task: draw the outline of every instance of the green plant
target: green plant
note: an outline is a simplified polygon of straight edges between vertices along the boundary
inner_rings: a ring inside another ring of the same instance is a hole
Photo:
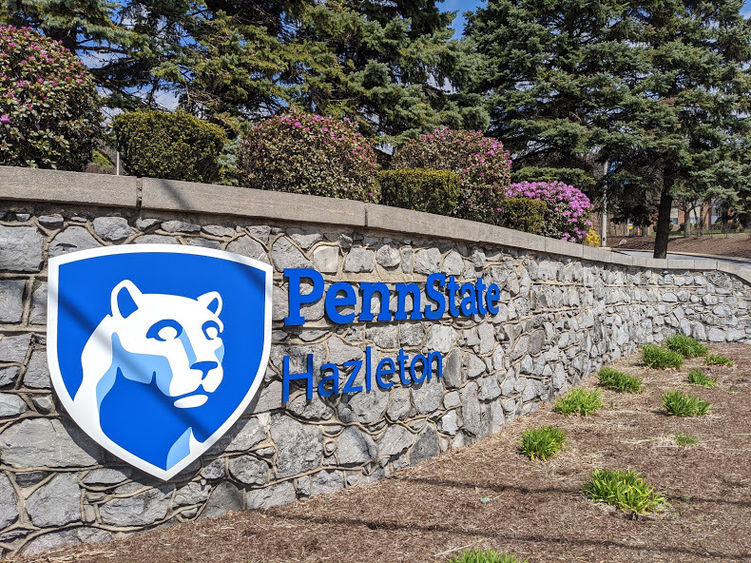
[[[603,387],[618,392],[624,392],[637,393],[642,391],[642,379],[637,377],[628,375],[612,368],[606,367],[600,370],[598,374],[599,384]]]
[[[460,178],[458,174],[447,170],[423,169],[397,169],[378,172],[378,180],[381,192],[381,204],[444,215],[450,215],[456,205],[460,191]]]
[[[674,440],[678,446],[684,446],[693,445],[698,443],[698,439],[691,435],[687,434],[679,433],[674,434]]]
[[[498,220],[498,224],[504,227],[536,234],[543,234],[545,230],[545,218],[548,210],[548,206],[546,202],[530,198],[522,197],[504,198],[500,204],[500,208]]]
[[[663,394],[663,404],[668,413],[675,416],[698,416],[706,414],[711,407],[711,403],[697,397],[676,391],[673,391]]]
[[[717,379],[707,376],[702,370],[698,369],[690,370],[687,377],[687,382],[696,385],[700,385],[707,388],[713,388],[717,386]]]
[[[377,201],[376,158],[371,144],[356,128],[353,122],[310,114],[294,110],[282,115],[275,115],[250,127],[244,135],[238,150],[238,176],[241,184],[253,188],[365,201]]]
[[[680,334],[676,334],[665,341],[665,346],[669,349],[680,354],[686,358],[692,358],[705,355],[708,351],[707,347],[693,338]]]
[[[590,482],[584,487],[583,494],[595,502],[602,502],[614,506],[623,511],[638,514],[651,512],[662,509],[666,503],[663,496],[655,492],[654,488],[644,481],[642,477],[634,471],[625,471],[601,469],[595,469],[592,473]]]
[[[464,552],[453,556],[446,563],[527,563],[527,560],[522,561],[512,554],[500,553],[495,550],[490,549],[486,550],[476,549]]]
[[[644,364],[655,369],[676,368],[680,368],[683,362],[683,356],[677,352],[652,344],[646,344],[642,349],[642,360]]]
[[[575,415],[587,416],[597,411],[603,405],[601,397],[601,392],[598,390],[588,391],[581,388],[577,388],[570,391],[557,401],[554,407],[554,411],[560,414],[566,415],[577,414]]]
[[[80,60],[57,41],[39,35],[30,29],[0,26],[0,164],[18,166],[75,170],[83,170],[91,158],[95,140],[100,131],[100,101],[92,78]]]
[[[131,175],[200,182],[210,182],[216,180],[219,172],[218,157],[226,140],[226,135],[219,126],[205,122],[183,111],[171,112],[144,110],[117,115],[113,119],[113,127],[117,145],[126,171]]]
[[[705,361],[706,365],[727,366],[732,366],[733,362],[730,358],[724,355],[720,354],[712,354],[707,357]]]
[[[557,454],[563,446],[566,438],[566,432],[560,429],[548,426],[544,426],[539,428],[528,429],[522,435],[519,448],[519,453],[528,456],[531,460],[539,459],[544,461]]]

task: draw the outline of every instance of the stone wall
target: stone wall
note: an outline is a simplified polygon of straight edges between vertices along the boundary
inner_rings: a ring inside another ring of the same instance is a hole
[[[640,344],[682,332],[710,342],[751,340],[748,284],[733,271],[699,270],[694,262],[639,261],[611,253],[478,224],[359,203],[240,189],[0,167],[0,547],[6,552],[33,552],[84,541],[103,541],[120,534],[242,509],[269,507],[365,483],[500,430],[503,425],[567,390],[608,362],[632,351]],[[50,256],[105,245],[156,242],[221,248],[271,263],[275,270],[272,353],[261,394],[235,426],[197,462],[166,484],[128,467],[84,436],[67,416],[51,389],[45,353],[47,261]],[[332,281],[424,282],[428,274],[439,270],[465,281],[482,277],[501,286],[502,297],[498,315],[441,321],[333,324],[326,320],[321,302],[306,309],[305,327],[284,328],[288,294],[281,271],[291,267],[313,267]],[[377,357],[392,356],[401,347],[409,354],[439,350],[444,358],[443,379],[321,400],[315,393],[309,402],[298,387],[282,406],[282,357],[290,355],[292,371],[304,371],[306,354],[313,354],[317,365],[359,359],[368,345]]]

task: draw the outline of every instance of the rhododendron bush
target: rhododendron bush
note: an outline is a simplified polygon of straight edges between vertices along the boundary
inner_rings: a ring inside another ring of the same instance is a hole
[[[377,198],[375,153],[369,141],[357,131],[355,125],[347,119],[341,120],[293,111],[286,114],[273,116],[251,127],[242,140],[238,153],[238,173],[241,183],[248,187],[374,202]]]
[[[588,218],[591,205],[589,198],[578,189],[562,182],[523,182],[509,185],[506,189],[506,195],[511,198],[522,197],[540,200],[547,204],[545,227],[543,234],[550,237],[559,238],[565,241],[580,242],[587,236],[589,227],[593,224]]]
[[[29,29],[0,25],[0,164],[76,170],[82,170],[91,158],[95,138],[99,131],[101,117],[99,99],[92,79],[79,59],[57,42],[41,36]]]

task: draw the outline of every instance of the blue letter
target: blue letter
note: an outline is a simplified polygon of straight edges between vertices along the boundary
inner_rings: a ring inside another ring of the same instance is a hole
[[[289,356],[284,356],[283,361],[283,393],[282,402],[285,403],[289,401],[289,391],[290,381],[297,380],[306,380],[307,384],[306,389],[306,397],[309,402],[312,398],[313,386],[313,354],[307,354],[307,372],[299,374],[290,374],[290,365],[289,367],[290,360]]]
[[[476,290],[476,301],[478,309],[478,313],[481,315],[485,315],[487,311],[484,304],[484,297],[483,293],[486,287],[481,276],[477,281],[475,286]]]
[[[362,365],[362,360],[354,360],[342,363],[344,367],[353,367],[352,371],[346,382],[342,391],[342,394],[346,394],[360,392],[362,391],[362,386],[353,386],[353,385]]]
[[[413,381],[418,384],[424,381],[429,368],[425,356],[421,354],[417,354],[413,359],[410,366],[410,373]],[[419,360],[422,365],[422,372],[421,377],[417,378],[415,366]]]
[[[332,284],[327,293],[325,301],[325,308],[326,314],[331,321],[337,324],[346,324],[354,322],[354,312],[343,315],[338,312],[338,307],[342,307],[349,306],[353,307],[356,303],[356,294],[354,289],[351,284],[344,282],[337,282]],[[339,292],[344,292],[345,296],[339,297]]]
[[[428,377],[429,382],[432,376],[433,368],[433,359],[437,360],[437,373],[436,375],[439,379],[443,377],[442,370],[442,357],[439,351],[430,352],[427,356],[427,361],[430,367],[430,371]]]
[[[380,295],[380,310],[376,319],[380,322],[391,320],[391,314],[389,310],[389,305],[390,293],[386,284],[381,282],[369,283],[371,282],[363,282],[359,285],[362,292],[362,310],[358,320],[368,322],[373,320],[372,305],[373,294],[377,291]]]
[[[456,282],[454,276],[450,276],[447,286],[448,293],[449,307],[450,316],[455,317],[459,316],[460,311],[456,306],[456,293],[458,289],[459,291],[459,286]]]
[[[467,282],[461,285],[460,295],[463,295],[460,307],[461,312],[463,316],[471,317],[472,315],[477,314],[476,298],[474,284]]]
[[[397,358],[399,366],[399,375],[401,383],[406,386],[410,385],[412,382],[405,378],[405,362],[408,358],[403,349],[400,349],[398,353]]]
[[[486,298],[487,308],[490,313],[494,315],[498,313],[499,309],[497,305],[500,298],[500,290],[497,284],[494,283],[489,286],[487,291]]]
[[[433,320],[440,319],[443,315],[446,309],[445,296],[442,292],[435,289],[434,286],[436,283],[442,288],[445,284],[445,275],[441,273],[433,273],[428,276],[426,286],[426,296],[434,301],[437,305],[436,309],[429,305],[425,307],[425,318]]]
[[[333,374],[322,377],[318,385],[318,393],[320,397],[328,397],[332,395],[339,395],[339,369],[335,364],[329,363],[321,365],[321,375],[327,370],[331,370]],[[330,380],[332,383],[332,388],[330,391],[326,389],[326,385]]]
[[[289,291],[288,300],[289,310],[288,315],[284,320],[284,326],[296,326],[304,324],[305,318],[300,315],[300,309],[301,305],[318,301],[322,297],[324,285],[323,279],[320,273],[312,269],[302,269],[293,268],[284,270],[284,277],[289,280]],[[313,283],[313,287],[310,293],[304,295],[300,293],[301,289],[301,278],[307,278]]]
[[[376,381],[379,387],[385,389],[389,389],[395,384],[391,381],[385,382],[382,376],[394,374],[395,370],[395,366],[393,360],[389,358],[383,358],[379,363],[376,370]]]
[[[398,300],[397,309],[394,320],[407,320],[406,305],[406,298],[409,293],[412,297],[412,308],[409,319],[414,320],[422,320],[420,287],[414,283],[397,283],[395,287],[398,294]]]

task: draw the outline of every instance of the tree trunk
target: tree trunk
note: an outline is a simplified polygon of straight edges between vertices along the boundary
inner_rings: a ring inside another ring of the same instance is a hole
[[[691,237],[691,216],[692,208],[695,212],[695,205],[690,206],[684,216],[685,221],[684,226],[684,237]]]
[[[669,188],[665,185],[661,193],[659,205],[657,226],[656,227],[656,235],[653,258],[666,258],[668,246],[669,236],[671,228],[670,216],[672,207],[673,198],[670,194]]]

